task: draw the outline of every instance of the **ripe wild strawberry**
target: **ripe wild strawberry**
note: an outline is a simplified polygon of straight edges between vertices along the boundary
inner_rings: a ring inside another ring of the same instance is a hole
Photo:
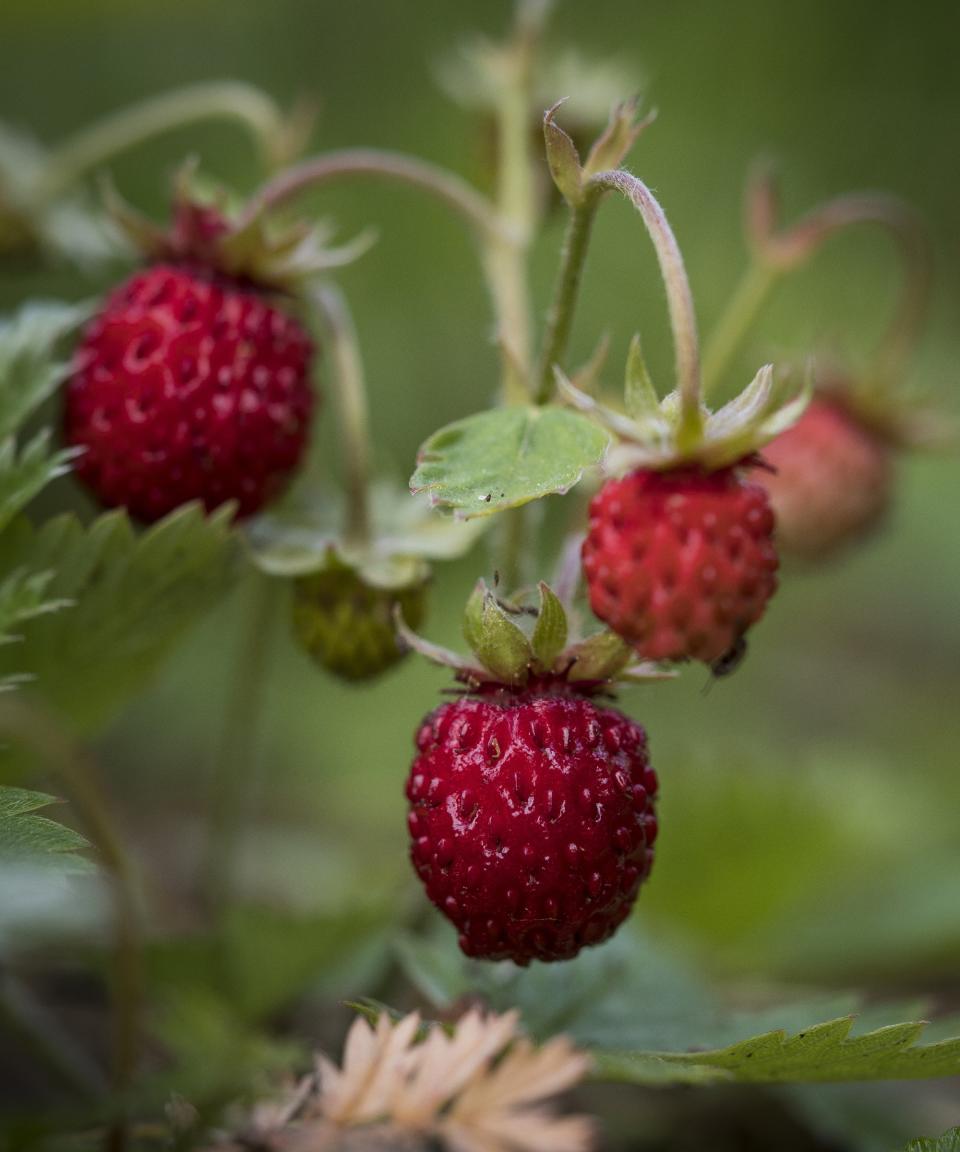
[[[462,950],[469,956],[526,963],[570,959],[583,948],[606,940],[626,918],[652,866],[657,827],[654,807],[658,781],[649,763],[645,730],[621,713],[596,701],[597,694],[611,695],[614,677],[638,680],[663,677],[659,669],[629,664],[630,648],[608,631],[568,645],[566,610],[552,591],[541,583],[539,608],[504,607],[481,582],[468,605],[463,629],[479,662],[466,662],[421,640],[401,623],[401,637],[428,657],[454,669],[466,694],[437,708],[421,724],[406,790],[412,862],[429,898],[457,929]],[[532,619],[537,619],[529,636],[517,621]]]
[[[775,439],[763,452],[772,470],[759,478],[769,494],[777,519],[776,535],[779,547],[809,561],[823,558],[872,530],[882,519],[890,503],[893,465],[892,443],[837,400],[823,395],[813,401],[798,423]]]
[[[520,691],[498,688],[443,704],[424,721],[417,735],[417,752],[407,784],[412,861],[430,899],[457,927],[461,949],[470,956],[527,962],[571,959],[583,947],[607,940],[627,916],[652,865],[657,826],[653,807],[658,783],[648,762],[645,731],[617,711],[602,707],[558,681],[546,681]]]
[[[314,404],[309,378],[312,344],[299,323],[251,287],[195,268],[161,263],[136,274],[114,292],[88,327],[76,356],[66,395],[66,442],[84,449],[76,464],[77,475],[105,506],[125,506],[135,518],[151,523],[187,501],[200,500],[209,508],[236,500],[241,517],[254,513],[282,488],[303,456]]]
[[[643,657],[652,660],[680,660],[691,658],[713,664],[734,649],[748,628],[758,621],[776,588],[778,560],[772,539],[774,519],[764,488],[744,480],[733,467],[710,472],[679,468],[661,472],[642,469],[606,483],[590,504],[589,529],[581,552],[592,610]]]

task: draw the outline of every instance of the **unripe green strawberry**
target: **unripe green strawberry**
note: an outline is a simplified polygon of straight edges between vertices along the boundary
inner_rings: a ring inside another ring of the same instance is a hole
[[[323,570],[297,578],[294,587],[293,620],[295,635],[302,646],[320,666],[346,680],[361,681],[376,677],[398,662],[405,655],[397,641],[394,616],[397,607],[411,627],[419,627],[425,615],[427,579],[423,578],[408,586],[393,588],[378,587],[366,581],[351,568],[336,564]]]

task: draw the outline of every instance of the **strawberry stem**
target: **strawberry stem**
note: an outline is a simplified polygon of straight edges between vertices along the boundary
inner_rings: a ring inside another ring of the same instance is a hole
[[[693,297],[679,245],[663,211],[650,189],[638,178],[623,170],[597,173],[587,182],[587,189],[613,190],[622,194],[639,212],[655,248],[666,293],[676,360],[677,389],[680,397],[681,418],[679,436],[681,447],[697,441],[702,429],[699,347]]]
[[[929,247],[922,225],[911,208],[894,196],[870,193],[853,193],[834,198],[809,211],[790,228],[753,235],[753,259],[727,309],[712,334],[704,359],[704,385],[707,392],[720,383],[731,361],[780,279],[808,262],[832,236],[859,224],[875,224],[885,229],[896,242],[902,266],[902,287],[897,305],[873,355],[873,368],[882,380],[898,376],[918,340],[927,316],[931,284],[931,260]]]
[[[288,127],[281,111],[272,99],[250,85],[233,81],[194,85],[159,94],[114,113],[82,130],[52,151],[42,171],[33,194],[34,203],[49,204],[63,194],[83,176],[115,156],[160,134],[208,119],[230,119],[238,121],[249,128],[269,168],[285,159],[277,150],[277,140],[289,141]]]
[[[114,913],[113,959],[111,976],[112,1022],[112,1084],[121,1094],[136,1083],[143,1024],[143,939],[139,893],[131,860],[88,755],[65,733],[57,720],[37,705],[8,697],[0,707],[0,730],[38,756],[58,778],[80,818],[83,827],[110,878]],[[107,1133],[105,1146],[112,1151],[127,1147],[127,1123],[120,1117]]]
[[[586,193],[581,203],[571,208],[561,256],[561,264],[555,295],[549,311],[538,373],[539,384],[536,399],[537,404],[545,404],[551,399],[555,385],[554,367],[559,365],[566,351],[593,223],[601,196],[599,190],[591,190]]]
[[[363,546],[369,541],[371,530],[369,502],[369,413],[362,361],[355,329],[350,311],[343,294],[331,284],[326,284],[313,295],[327,332],[336,388],[341,437],[341,458],[346,488],[346,522],[344,526],[344,539],[352,545]]]

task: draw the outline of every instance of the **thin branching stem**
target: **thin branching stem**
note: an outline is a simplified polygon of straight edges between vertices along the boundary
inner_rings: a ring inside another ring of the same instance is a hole
[[[88,755],[66,734],[56,718],[20,697],[6,698],[0,705],[0,730],[36,754],[61,783],[110,879],[114,906],[114,932],[112,978],[113,1023],[112,1038],[112,1083],[121,1094],[135,1083],[142,1040],[143,988],[143,940],[139,895],[131,860],[110,808],[98,782],[96,769]],[[120,1152],[127,1144],[126,1124],[120,1119],[107,1133],[106,1146],[113,1152]]]
[[[43,168],[34,194],[37,201],[48,204],[65,192],[81,178],[117,155],[155,136],[198,122],[211,119],[235,120],[248,128],[265,158],[270,160],[274,143],[283,137],[286,127],[281,111],[272,99],[250,85],[226,81],[184,87],[143,100],[104,118],[85,128],[53,150]]]
[[[662,209],[650,190],[641,180],[626,171],[616,170],[597,174],[588,182],[588,188],[617,191],[629,200],[640,214],[655,248],[666,294],[675,353],[677,386],[681,407],[680,438],[692,438],[699,434],[701,426],[700,398],[701,394],[699,346],[693,297],[679,245]]]
[[[346,495],[345,540],[354,545],[363,546],[369,541],[371,530],[371,516],[369,502],[370,449],[368,404],[362,360],[354,324],[345,298],[336,286],[329,283],[317,292],[315,298],[328,339],[337,397],[341,436],[340,450]]]

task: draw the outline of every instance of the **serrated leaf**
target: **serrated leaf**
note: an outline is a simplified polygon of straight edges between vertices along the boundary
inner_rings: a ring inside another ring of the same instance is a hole
[[[44,429],[37,433],[19,452],[12,436],[0,443],[0,531],[45,488],[48,483],[69,471],[70,460],[77,454],[71,450],[50,452],[50,430]]]
[[[412,497],[408,489],[384,480],[373,485],[370,494],[372,529],[371,540],[361,547],[343,538],[345,513],[342,493],[319,490],[315,482],[299,486],[286,501],[252,521],[245,529],[255,564],[270,575],[285,577],[304,575],[326,566],[331,552],[342,562],[356,568],[372,584],[389,587],[413,582],[413,566],[422,569],[424,560],[454,560],[468,551],[490,525],[486,520],[461,521],[437,513],[426,499]]]
[[[960,1152],[960,1128],[954,1128],[938,1138],[922,1138],[910,1141],[903,1152]]]
[[[531,637],[533,653],[537,661],[545,668],[550,669],[566,646],[568,633],[568,624],[566,610],[557,596],[549,586],[541,581],[539,585],[539,594],[540,600],[538,618]]]
[[[23,671],[32,677],[31,690],[41,694],[50,705],[86,730],[98,726],[138,691],[188,628],[227,592],[234,574],[236,550],[230,524],[232,509],[226,508],[209,517],[195,504],[180,509],[138,535],[123,511],[107,513],[86,527],[71,514],[55,518],[38,530],[19,520],[5,535],[0,559],[7,570],[53,571],[45,593],[52,598],[71,600],[72,606],[65,612],[36,617],[23,623],[23,641],[12,649],[0,649],[0,675]]]
[[[785,1000],[781,1005],[752,1011],[735,1010],[719,1000],[713,986],[680,957],[629,925],[608,945],[584,953],[561,971],[548,964],[522,970],[508,963],[482,965],[458,955],[451,934],[403,941],[397,952],[405,971],[431,1001],[444,1006],[465,997],[480,998],[496,1009],[507,1005],[519,1008],[530,1034],[538,1039],[562,1030],[593,1055],[597,1079],[647,1084],[716,1082],[803,1083],[929,1078],[960,1074],[960,1037],[925,1045],[917,1043],[926,1025],[916,1021],[876,1028],[877,1008],[864,1013],[871,1029],[852,1036],[859,1001],[855,997]],[[882,1014],[914,1010],[890,1005]]]
[[[55,392],[67,373],[67,365],[54,356],[54,348],[60,340],[84,321],[90,310],[88,305],[71,305],[54,302],[36,302],[25,306],[12,316],[0,319],[0,440],[5,440],[18,431],[28,417]]]
[[[56,869],[71,871],[86,870],[88,863],[74,854],[88,846],[86,840],[76,832],[46,817],[36,815],[37,810],[58,802],[54,796],[7,786],[0,786],[0,863],[5,871],[12,866],[51,866]]]
[[[850,1036],[855,1017],[846,1017],[815,1025],[792,1035],[782,1030],[761,1034],[722,1049],[692,1053],[594,1052],[597,1079],[644,1083],[649,1058],[689,1071],[695,1069],[708,1080],[718,1070],[734,1081],[756,1083],[829,1083],[880,1080],[927,1079],[960,1074],[960,1037],[924,1046],[918,1043],[926,1023],[911,1022],[884,1027],[856,1036]]]
[[[462,518],[485,516],[504,509],[517,507],[550,494],[564,493],[577,483],[586,470],[600,463],[609,441],[607,433],[587,418],[564,408],[527,406],[496,409],[471,416],[447,426],[430,437],[421,448],[410,488],[427,494],[433,504],[451,508]]]

